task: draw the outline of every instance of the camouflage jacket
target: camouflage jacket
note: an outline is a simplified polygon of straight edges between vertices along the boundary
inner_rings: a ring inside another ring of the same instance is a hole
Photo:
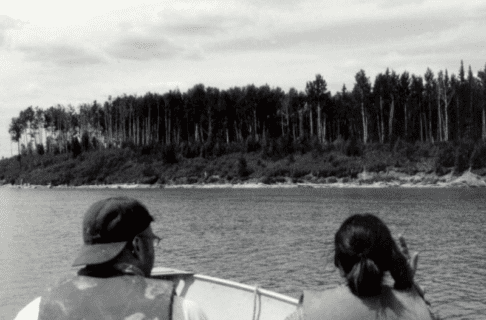
[[[148,319],[171,320],[172,304],[174,293],[173,282],[145,278],[140,270],[131,265],[125,264],[115,265],[114,276],[108,276],[110,273],[103,272],[104,277],[87,275],[86,269],[81,270],[77,276],[60,281],[55,287],[48,289],[47,293],[42,297],[39,312],[39,319]]]

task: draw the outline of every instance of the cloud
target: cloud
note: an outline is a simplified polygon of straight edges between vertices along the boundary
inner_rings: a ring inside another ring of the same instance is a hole
[[[184,13],[169,11],[158,12],[157,19],[145,23],[131,24],[126,23],[120,24],[116,39],[105,50],[111,57],[119,59],[143,61],[154,60],[167,60],[177,58],[193,60],[200,60],[204,58],[206,44],[216,40],[231,37],[231,32],[249,23],[244,17],[227,17],[219,14],[205,13],[192,16]]]
[[[212,15],[199,16],[197,19],[185,19],[181,17],[177,19],[171,18],[170,20],[166,18],[162,18],[159,24],[153,28],[156,31],[162,31],[173,36],[211,36],[225,32],[225,18],[220,16]]]
[[[384,0],[379,3],[379,5],[382,7],[387,9],[390,8],[396,9],[398,7],[404,6],[408,6],[414,4],[421,4],[425,3],[426,0],[410,0],[406,1],[400,0]]]
[[[437,34],[457,27],[458,23],[457,21],[446,19],[435,19],[423,17],[407,18],[379,19],[370,21],[365,24],[360,21],[343,24],[338,24],[328,27],[324,27],[314,30],[309,33],[309,39],[314,39],[320,37],[322,41],[330,45],[336,45],[348,47],[361,46],[368,46],[377,44],[382,45],[387,43],[400,41],[406,38],[414,38],[426,34]]]
[[[266,30],[257,23],[263,19],[256,18],[253,22],[249,20],[248,25],[254,24],[254,32],[222,38],[206,44],[205,49],[214,52],[235,52],[258,51],[269,52],[279,50],[291,50],[323,55],[327,52],[342,52],[349,56],[356,52],[362,53],[367,50],[374,55],[376,50],[383,52],[390,50],[399,51],[403,50],[411,51],[425,47],[434,47],[438,41],[452,47],[454,41],[462,42],[466,40],[450,36],[456,30],[464,30],[464,24],[476,22],[480,36],[475,37],[482,37],[484,27],[479,27],[484,17],[476,12],[472,17],[469,10],[456,12],[456,17],[449,11],[446,15],[442,10],[429,11],[417,6],[402,9],[403,13],[398,13],[395,9],[392,14],[387,10],[380,10],[376,13],[357,17],[352,19],[346,18],[336,20],[334,16],[310,24],[298,23],[291,18],[279,20],[283,22],[278,24],[269,20]],[[471,46],[475,43],[476,47],[483,42],[477,40],[471,41]],[[467,33],[461,37],[467,38],[471,36]]]
[[[78,45],[60,44],[55,43],[53,44],[46,43],[41,45],[22,45],[17,48],[24,53],[29,61],[48,62],[61,66],[78,66],[98,64],[103,63],[106,61],[100,53]]]
[[[149,37],[145,35],[139,36],[130,35],[123,37],[111,44],[109,48],[107,48],[107,53],[114,58],[119,59],[134,60],[143,61],[156,59],[157,60],[165,60],[174,58],[184,53],[184,48],[174,43],[163,37]]]
[[[302,30],[287,30],[263,36],[249,36],[232,39],[225,39],[209,46],[211,49],[217,51],[233,51],[270,50],[296,48],[304,44],[314,46],[325,48],[339,49],[348,48],[359,50],[360,48],[386,44],[392,42],[396,42],[406,38],[413,38],[425,34],[436,34],[445,30],[452,29],[458,27],[455,21],[444,20],[446,21],[415,18],[416,19],[401,19],[379,20],[371,21],[365,24],[359,21],[328,25],[322,25]]]
[[[23,23],[21,20],[15,19],[12,18],[6,15],[0,15],[0,30],[5,30],[17,28],[23,25]]]
[[[4,15],[0,15],[0,47],[2,47],[6,45],[7,39],[7,31],[13,29],[17,29],[23,26],[25,23],[20,20],[11,18],[11,17]]]
[[[150,30],[152,32],[162,33],[168,36],[175,37],[192,37],[193,40],[203,39],[207,40],[214,36],[221,37],[241,33],[248,29],[248,27],[253,27],[255,23],[254,19],[247,14],[239,12],[213,12],[207,13],[191,14],[184,12],[161,11],[158,15],[158,20]]]

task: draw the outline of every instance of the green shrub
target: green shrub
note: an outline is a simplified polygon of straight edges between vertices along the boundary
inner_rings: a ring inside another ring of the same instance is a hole
[[[260,181],[265,184],[286,183],[286,179],[282,177],[278,177],[270,176],[266,175],[268,176],[264,176]]]
[[[100,143],[96,137],[92,137],[91,144],[92,148],[95,150],[99,149],[100,145]]]
[[[316,137],[311,140],[312,152],[311,150],[312,158],[314,158],[315,159],[322,155],[324,152],[325,151],[323,146]]]
[[[89,151],[92,148],[88,132],[86,131],[84,131],[82,135],[81,140],[82,151],[85,152]]]
[[[180,147],[180,151],[181,155],[185,158],[194,158],[199,156],[200,154],[200,147],[198,143],[192,142],[183,142]]]
[[[380,143],[377,142],[373,143],[369,143],[365,145],[365,148],[367,152],[374,151],[378,151],[389,152],[390,150],[390,145],[386,143]]]
[[[129,149],[133,151],[137,151],[138,148],[137,147],[134,142],[130,140],[131,141],[123,141],[121,145],[122,148],[125,149]]]
[[[44,155],[45,153],[45,149],[43,144],[36,144],[36,153],[39,155]]]
[[[433,144],[428,142],[420,142],[420,141],[415,143],[415,157],[422,157],[427,158],[431,156],[431,151],[433,148]]]
[[[363,147],[357,139],[358,138],[352,137],[351,139],[347,140],[344,144],[344,148],[343,153],[347,155],[349,157],[358,157],[363,155]]]
[[[473,153],[474,147],[473,143],[466,141],[461,141],[458,145],[455,150],[454,159],[454,168],[455,172],[460,173],[465,171],[469,168],[471,155]]]
[[[167,164],[174,164],[178,162],[177,157],[176,148],[174,144],[170,144],[162,147],[162,154],[161,154],[163,162]]]
[[[260,181],[265,184],[272,184],[274,182],[274,178],[269,176],[264,176]]]
[[[157,174],[153,167],[150,165],[146,165],[142,171],[142,174],[146,177],[151,177],[156,175]]]
[[[304,139],[299,139],[293,143],[293,150],[297,151],[295,152],[301,152],[299,153],[304,154],[311,151],[312,149],[312,147],[308,139],[306,138],[302,138]]]
[[[346,141],[341,137],[343,136],[339,136],[337,139],[332,142],[335,150],[337,150],[342,153],[344,154],[346,153],[345,150]]]
[[[338,181],[336,177],[332,176],[330,178],[329,176],[326,180],[326,183],[332,184],[333,183],[337,183]]]
[[[366,166],[366,170],[368,170],[368,172],[377,172],[386,171],[387,164],[383,162],[375,162],[371,163]]]
[[[295,169],[291,171],[291,177],[295,179],[303,177],[309,174],[310,174],[311,171],[306,169],[301,170]]]
[[[247,153],[259,151],[261,149],[261,145],[259,141],[255,141],[257,140],[253,137],[251,136],[247,138],[245,144],[245,152]]]
[[[290,169],[284,168],[278,168],[271,170],[271,172],[267,175],[270,177],[281,177],[290,176]]]
[[[241,156],[238,160],[237,165],[237,172],[239,177],[246,177],[251,173],[248,167],[247,162],[245,157]]]
[[[71,141],[71,150],[74,158],[75,158],[79,155],[80,155],[82,151],[82,147],[80,143],[77,138],[73,137]]]
[[[461,173],[469,169],[469,160],[466,155],[458,153],[457,152],[455,159],[454,172],[457,173]]]
[[[227,152],[227,148],[225,144],[219,141],[215,143],[213,147],[212,154],[217,157],[220,157],[226,154]]]
[[[401,139],[397,139],[395,143],[393,148],[393,152],[394,154],[399,156],[404,157],[410,160],[412,159],[414,155],[415,149],[413,145]]]
[[[244,152],[245,150],[244,144],[235,142],[231,142],[228,144],[224,144],[226,150],[226,154]]]
[[[434,171],[437,174],[435,175],[442,176],[447,174],[451,171],[449,170],[444,167],[440,165],[438,165],[436,164]]]
[[[265,159],[269,158],[276,161],[294,153],[294,147],[291,140],[289,136],[284,136],[286,137],[281,137],[276,139],[272,138],[267,140],[265,144],[262,147],[262,157]]]
[[[486,167],[486,145],[485,143],[481,141],[476,144],[470,158],[470,165],[473,169],[477,169],[481,168]]]
[[[444,167],[453,167],[454,165],[455,150],[452,144],[448,143],[440,143],[436,145],[437,150],[436,155],[435,167],[437,168]]]
[[[278,151],[281,155],[283,157],[294,153],[294,149],[293,142],[291,136],[287,135],[280,137],[277,140],[277,149]]]
[[[291,155],[288,155],[286,163],[287,165],[291,165],[291,164],[295,163],[295,158],[293,154],[289,154]]]
[[[156,183],[159,179],[158,177],[154,175],[155,176],[148,176],[144,178],[140,181],[143,184],[152,184]]]

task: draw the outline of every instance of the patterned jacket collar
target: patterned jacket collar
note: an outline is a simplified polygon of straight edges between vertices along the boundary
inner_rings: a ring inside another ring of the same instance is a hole
[[[102,278],[107,278],[116,276],[129,275],[136,275],[140,276],[145,277],[145,276],[141,269],[131,264],[127,263],[117,263],[113,265],[106,265],[102,266],[96,265],[91,265],[79,270],[78,275],[82,276],[86,276]]]

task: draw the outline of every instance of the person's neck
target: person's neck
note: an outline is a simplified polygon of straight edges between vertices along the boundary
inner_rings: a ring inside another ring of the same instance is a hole
[[[112,264],[94,265],[88,265],[84,268],[78,271],[78,275],[95,277],[102,278],[107,278],[116,276],[127,275],[137,275],[145,277],[145,275],[142,270],[133,264],[128,262],[117,262]]]

